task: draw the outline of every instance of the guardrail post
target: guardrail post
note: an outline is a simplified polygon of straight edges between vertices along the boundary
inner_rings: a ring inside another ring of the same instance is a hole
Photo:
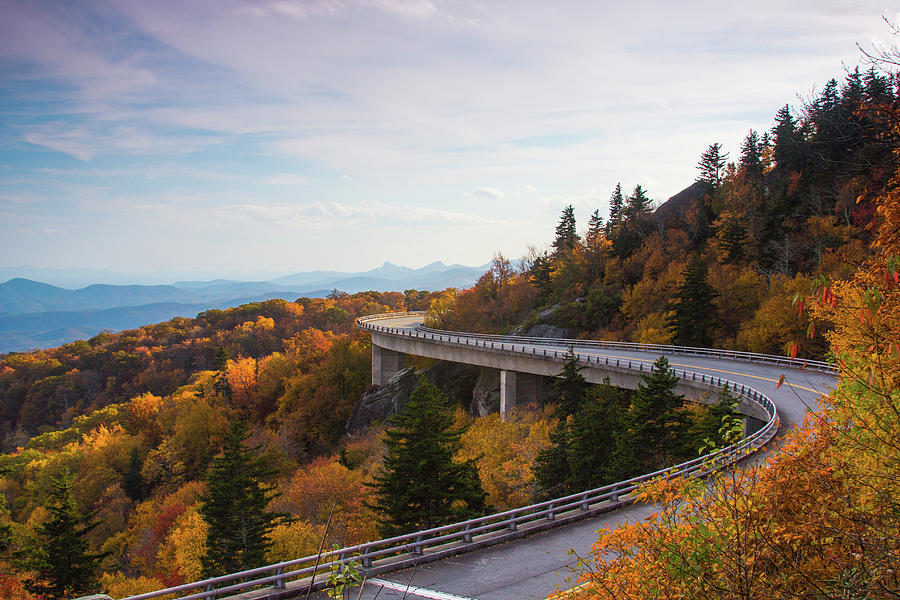
[[[514,520],[507,523],[507,529],[512,531],[516,531],[517,529],[517,524]]]
[[[422,555],[424,550],[424,543],[422,543],[423,537],[420,535],[415,538],[416,543],[413,546],[413,553],[417,555]]]
[[[581,510],[588,511],[589,509],[589,504],[587,500],[587,494],[583,494],[585,495],[582,495],[580,506]]]
[[[554,505],[555,504],[551,502],[548,507],[549,512],[547,514],[546,518],[551,521],[555,519]]]
[[[617,503],[619,500],[618,492],[616,488],[613,488],[610,493],[609,500],[614,503]]]
[[[285,589],[286,585],[283,577],[279,577],[274,584],[274,589]],[[280,565],[275,571],[275,575],[281,576],[284,572],[284,567]]]
[[[204,592],[208,592],[203,596],[204,600],[213,600],[216,595],[213,584],[207,584],[204,589]]]
[[[469,532],[471,528],[471,523],[466,523],[463,534],[462,538],[464,543],[472,543],[474,537]]]

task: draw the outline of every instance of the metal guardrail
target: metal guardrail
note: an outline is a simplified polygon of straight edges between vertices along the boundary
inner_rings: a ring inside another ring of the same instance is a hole
[[[399,569],[494,544],[634,503],[633,493],[642,484],[658,477],[702,477],[753,453],[773,438],[779,427],[777,408],[769,397],[755,389],[729,381],[685,370],[675,371],[681,379],[706,383],[733,391],[740,397],[759,405],[770,418],[761,429],[737,443],[714,453],[620,482],[539,503],[445,526],[329,551],[314,555],[128,597],[124,600],[148,600],[165,596],[176,597],[180,600],[211,600],[240,594],[242,598],[288,598],[326,587],[326,575],[333,567],[353,561],[370,575]],[[366,323],[383,318],[387,315],[374,315],[357,319],[361,327],[393,335],[422,338],[440,342],[473,344],[460,340],[468,337],[478,346],[502,352],[534,354],[520,344],[502,342],[497,346],[498,336],[478,336],[433,330],[397,329]],[[650,364],[643,361],[616,359],[619,367],[639,371],[650,370]],[[600,358],[578,355],[585,364],[599,364]],[[545,354],[548,359],[562,359],[564,355],[553,349],[553,355]],[[422,313],[393,313],[391,317],[418,316]],[[523,338],[533,343],[543,338]]]
[[[719,349],[711,349],[695,347],[583,339],[554,338],[468,333],[434,329],[419,324],[416,330],[445,338],[451,336],[461,338],[492,340],[501,342],[539,343],[546,345],[601,348],[646,352],[655,352],[707,357],[765,364],[771,364],[804,370],[811,370],[836,375],[838,371],[834,364],[824,361],[809,359],[799,359],[776,355]],[[386,327],[370,325],[368,321],[381,320],[387,316],[394,317],[407,316],[411,317],[426,316],[424,310],[415,312],[395,313],[363,316],[357,319],[358,326],[363,329],[385,331]]]

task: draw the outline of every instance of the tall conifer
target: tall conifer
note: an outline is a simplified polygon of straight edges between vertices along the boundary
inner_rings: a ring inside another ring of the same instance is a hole
[[[607,237],[612,237],[616,230],[621,224],[624,217],[624,208],[625,202],[620,183],[617,184],[611,196],[610,201],[609,217],[607,222],[606,229]]]
[[[99,562],[109,553],[92,553],[86,535],[101,523],[92,520],[96,513],[83,516],[79,513],[73,493],[74,477],[67,469],[59,477],[53,477],[49,499],[45,506],[49,514],[47,520],[35,527],[36,539],[18,554],[21,568],[34,573],[34,577],[26,581],[26,589],[49,599],[61,599],[74,597],[95,592],[100,587],[95,576]]]
[[[247,424],[235,421],[226,437],[222,455],[213,460],[206,477],[208,492],[202,499],[200,513],[209,526],[207,541],[207,551],[203,559],[204,572],[209,577],[261,566],[264,562],[266,551],[270,544],[267,535],[284,516],[267,511],[266,507],[278,494],[273,491],[274,487],[264,482],[276,472],[243,444],[249,436]]]
[[[714,143],[702,154],[697,166],[700,172],[697,181],[703,182],[710,186],[713,190],[717,190],[720,186],[728,156],[727,153],[722,152],[722,146],[718,143]]]
[[[673,334],[673,340],[676,345],[702,347],[708,347],[712,342],[711,332],[715,321],[715,308],[713,301],[718,295],[708,282],[707,278],[708,270],[706,264],[697,256],[686,267],[682,274],[683,280],[678,290],[677,299],[671,306],[673,313],[666,323]]]
[[[386,450],[383,464],[370,486],[375,489],[376,500],[368,505],[378,514],[378,530],[384,536],[392,536],[447,524],[481,515],[486,508],[485,495],[474,461],[455,462],[454,458],[461,446],[460,438],[465,429],[455,429],[446,396],[433,385],[422,379],[412,393],[404,410],[392,418],[384,439]]]
[[[553,243],[554,253],[557,257],[573,250],[578,240],[574,210],[573,205],[568,205],[563,210],[558,224],[556,228],[556,235]]]

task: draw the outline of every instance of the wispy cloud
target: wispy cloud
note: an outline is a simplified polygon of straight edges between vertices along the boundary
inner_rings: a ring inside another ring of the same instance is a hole
[[[80,240],[151,236],[168,254],[132,256],[131,261],[177,261],[179,252],[208,261],[239,243],[261,251],[298,243],[295,228],[305,227],[319,235],[306,260],[331,239],[348,245],[341,261],[378,252],[419,255],[423,245],[442,245],[434,259],[463,262],[463,251],[488,258],[499,247],[511,255],[550,236],[560,207],[572,202],[580,215],[605,209],[610,190],[619,181],[627,191],[640,182],[654,200],[662,201],[694,180],[697,157],[711,142],[718,141],[735,155],[748,128],[767,129],[776,110],[856,62],[856,42],[884,38],[881,0],[842,3],[817,1],[733,3],[711,12],[701,3],[622,4],[571,2],[471,2],[467,0],[99,0],[87,3],[0,0],[0,144],[5,149],[0,200],[7,222],[37,231],[65,217],[64,231],[57,246],[4,235],[4,260],[21,263],[42,255],[48,263],[77,256],[101,266],[111,255]],[[347,227],[395,232],[389,237],[349,239]],[[458,242],[461,230],[492,226],[492,234]],[[414,229],[400,237],[394,227]],[[292,253],[277,253],[286,264]]]
[[[394,206],[383,204],[355,205],[346,205],[336,202],[313,202],[300,205],[272,205],[246,204],[223,206],[217,211],[224,219],[241,222],[260,221],[272,223],[287,227],[324,227],[337,223],[350,221],[363,225],[398,227],[413,225],[435,226],[446,225],[484,226],[491,225],[514,225],[514,220],[488,218],[480,214],[458,212],[423,206]]]
[[[477,187],[472,190],[472,194],[477,197],[490,200],[502,200],[506,198],[506,194],[497,188],[491,187]]]

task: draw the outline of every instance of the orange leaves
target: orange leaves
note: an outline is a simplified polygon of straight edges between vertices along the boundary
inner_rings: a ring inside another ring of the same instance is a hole
[[[785,375],[781,374],[776,384],[775,389],[776,389],[780,388],[783,384],[785,380]]]

